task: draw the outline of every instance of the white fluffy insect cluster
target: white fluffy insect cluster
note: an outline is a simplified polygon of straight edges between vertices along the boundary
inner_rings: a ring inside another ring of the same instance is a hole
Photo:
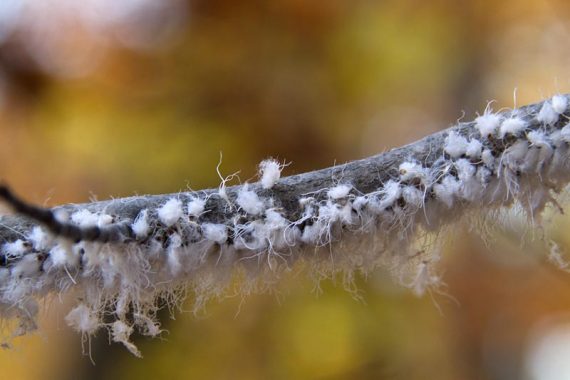
[[[277,183],[281,176],[281,172],[284,166],[274,159],[268,159],[263,161],[259,165],[260,180],[261,184],[264,189],[270,189]]]
[[[260,166],[260,183],[218,189],[167,196],[126,198],[105,203],[104,207],[68,206],[59,209],[70,213],[69,224],[81,228],[99,228],[102,232],[127,224],[118,241],[70,240],[49,232],[44,228],[23,223],[1,231],[9,236],[0,248],[0,314],[19,317],[24,330],[33,328],[38,297],[74,289],[82,301],[65,317],[70,326],[81,333],[90,335],[105,327],[114,341],[122,343],[136,355],[140,354],[129,340],[134,331],[153,336],[161,332],[155,317],[159,297],[175,301],[178,290],[190,287],[196,294],[197,308],[210,298],[220,296],[237,275],[243,293],[268,290],[281,275],[299,262],[304,262],[314,277],[325,278],[342,273],[348,282],[355,272],[368,272],[382,264],[397,268],[400,281],[419,294],[442,285],[427,256],[419,254],[414,242],[419,233],[439,230],[468,212],[484,212],[518,202],[535,221],[540,212],[570,181],[570,125],[568,121],[568,97],[557,96],[541,104],[498,114],[488,109],[472,123],[464,123],[411,145],[368,159],[299,176],[280,178],[282,166],[275,160],[264,161]],[[9,225],[10,220],[2,219],[2,225]]]

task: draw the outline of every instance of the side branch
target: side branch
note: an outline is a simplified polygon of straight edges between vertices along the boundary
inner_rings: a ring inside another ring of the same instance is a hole
[[[0,196],[15,212],[15,216],[3,216],[0,221],[0,315],[20,318],[25,330],[33,327],[37,299],[52,294],[75,290],[81,300],[67,317],[68,324],[83,333],[90,334],[105,326],[115,341],[121,342],[134,353],[139,353],[128,339],[134,329],[151,336],[160,333],[155,317],[157,297],[168,297],[183,286],[195,290],[197,308],[207,299],[224,293],[234,275],[241,275],[240,290],[244,293],[267,290],[282,273],[302,261],[316,277],[327,277],[342,272],[349,281],[354,271],[367,272],[383,264],[408,264],[415,259],[415,271],[401,276],[402,282],[420,294],[439,283],[426,258],[419,258],[413,247],[414,239],[419,233],[437,231],[469,212],[487,212],[519,202],[529,215],[537,215],[570,181],[570,152],[569,95],[558,95],[543,102],[497,113],[488,108],[475,121],[459,124],[413,143],[375,156],[333,167],[280,179],[281,164],[271,159],[260,164],[260,182],[243,185],[213,189],[164,195],[140,196],[46,209],[25,203],[5,186],[0,187]]]

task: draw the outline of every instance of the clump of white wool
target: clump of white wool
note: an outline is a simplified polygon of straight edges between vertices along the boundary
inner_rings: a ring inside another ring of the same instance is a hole
[[[536,117],[539,122],[545,125],[552,125],[556,123],[558,121],[559,115],[554,109],[549,101],[545,101]]]
[[[484,149],[481,155],[482,162],[487,166],[489,167],[493,167],[495,163],[495,158],[493,155],[492,151],[489,149]]]
[[[541,131],[537,131],[533,130],[534,131],[530,131],[527,135],[527,138],[531,145],[540,148],[549,148],[550,144],[548,139],[546,133],[545,133]]]
[[[143,209],[145,210],[140,211],[136,218],[131,227],[137,238],[143,238],[147,236],[150,230],[150,226],[148,220],[148,209]]]
[[[39,270],[40,266],[40,262],[38,260],[37,254],[27,254],[21,258],[18,262],[12,269],[12,276],[15,278],[23,278],[30,277],[36,275]]]
[[[206,204],[206,199],[196,197],[191,199],[188,203],[187,207],[188,215],[194,217],[199,217],[204,212]]]
[[[115,342],[121,343],[134,355],[140,358],[142,356],[135,344],[130,341],[130,337],[133,332],[133,327],[129,326],[124,321],[118,320],[113,323],[111,328],[113,340]]]
[[[73,253],[71,249],[60,244],[58,244],[49,251],[49,256],[52,263],[54,267],[67,266],[72,266],[77,264],[79,257]]]
[[[568,107],[568,100],[566,96],[560,95],[554,95],[552,99],[552,107],[554,111],[558,114],[561,114],[565,112]]]
[[[92,335],[99,327],[101,325],[96,312],[92,311],[89,307],[84,304],[80,304],[70,311],[65,318],[68,325],[77,331],[85,334]]]
[[[282,169],[282,165],[278,161],[274,159],[268,159],[263,161],[259,165],[259,172],[261,179],[261,184],[264,189],[271,189],[277,182],[280,178]]]
[[[495,134],[501,123],[502,118],[500,114],[493,113],[492,109],[488,106],[483,114],[479,116],[475,119],[475,127],[479,132],[482,137],[486,138],[490,136]]]
[[[177,233],[173,233],[169,238],[169,244],[167,252],[167,262],[171,272],[174,275],[178,275],[182,270],[181,255],[182,237]]]
[[[469,157],[473,159],[478,159],[480,158],[482,153],[483,145],[480,141],[476,139],[472,139],[467,146],[467,148],[465,154]]]
[[[238,195],[236,201],[240,208],[244,210],[247,213],[253,215],[258,215],[262,213],[265,209],[264,202],[260,198],[254,191],[249,189],[247,184],[238,191]]]
[[[352,185],[346,184],[340,184],[336,186],[335,186],[328,190],[327,194],[330,199],[338,200],[339,199],[347,198],[352,188]]]
[[[414,179],[418,179],[422,184],[426,183],[428,176],[428,169],[417,163],[413,162],[403,162],[399,167],[400,177],[402,181],[409,181]]]
[[[384,186],[380,193],[382,196],[380,200],[378,205],[379,211],[381,211],[391,206],[400,198],[402,191],[402,187],[399,182],[393,180],[389,180]]]
[[[455,197],[458,195],[461,187],[461,183],[451,175],[446,175],[441,181],[441,183],[438,183],[433,186],[434,193],[437,199],[444,203],[448,208],[452,208]]]
[[[36,250],[45,250],[48,246],[50,242],[50,237],[47,232],[46,232],[39,226],[35,226],[31,231],[27,238],[32,244]]]
[[[445,144],[444,149],[447,154],[452,158],[457,158],[465,154],[468,148],[469,144],[468,140],[464,137],[455,131],[450,131],[445,140]]]
[[[3,251],[7,256],[16,257],[20,257],[28,250],[28,246],[27,245],[22,239],[19,239],[12,242],[8,242],[3,244],[2,249],[3,247]]]
[[[513,117],[504,120],[501,124],[500,128],[499,137],[503,138],[507,135],[516,135],[520,133],[526,129],[528,125],[526,121],[519,117]]]
[[[179,199],[175,198],[171,198],[158,209],[157,212],[159,219],[165,226],[169,227],[175,224],[183,215],[183,210],[182,203]]]
[[[227,229],[226,225],[222,224],[207,223],[203,223],[201,226],[204,238],[208,240],[219,244],[223,244],[227,241],[228,237]]]
[[[87,227],[96,226],[98,221],[98,215],[93,213],[86,209],[82,209],[72,214],[71,217],[72,222],[83,228]]]
[[[406,204],[414,208],[420,208],[424,201],[423,192],[413,186],[404,186],[402,192],[402,196]]]

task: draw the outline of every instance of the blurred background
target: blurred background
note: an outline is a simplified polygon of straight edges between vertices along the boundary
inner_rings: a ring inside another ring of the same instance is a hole
[[[231,0],[0,0],[0,177],[30,201],[47,205],[133,195],[215,187],[219,182],[215,168],[223,151],[222,174],[239,171],[242,182],[253,178],[258,161],[270,156],[293,163],[285,171],[291,174],[353,160],[413,141],[462,119],[472,120],[494,98],[497,108],[516,105],[520,105],[570,91],[570,3],[565,0],[508,0],[504,1],[400,0],[383,1]],[[358,283],[364,301],[357,301],[338,284],[325,282],[322,295],[315,295],[312,282],[298,277],[284,280],[279,294],[227,299],[210,305],[199,317],[183,310],[161,315],[165,332],[160,340],[136,339],[145,359],[136,359],[118,344],[110,346],[103,332],[90,342],[95,366],[82,352],[81,337],[66,328],[63,317],[68,309],[57,300],[45,306],[39,334],[15,339],[13,349],[0,351],[1,372],[15,379],[136,379],[145,378],[248,379],[570,379],[570,275],[547,263],[541,230],[535,244],[521,244],[521,235],[530,236],[521,217],[513,214],[492,231],[488,246],[470,228],[469,221],[457,230],[444,255],[441,270],[449,295],[435,294],[417,298],[381,271]],[[548,234],[565,250],[570,250],[569,218],[548,212]]]

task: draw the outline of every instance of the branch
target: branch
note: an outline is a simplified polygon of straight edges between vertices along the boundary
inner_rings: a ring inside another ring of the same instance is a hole
[[[317,280],[342,273],[349,286],[355,272],[367,273],[381,265],[390,265],[404,284],[419,294],[442,283],[434,273],[429,256],[421,253],[415,244],[418,236],[436,233],[468,213],[485,214],[518,202],[535,220],[548,202],[557,205],[554,197],[570,182],[570,130],[568,106],[570,95],[559,95],[543,102],[495,114],[489,107],[473,122],[461,123],[401,148],[342,165],[280,179],[282,166],[271,159],[260,164],[260,182],[226,188],[225,181],[216,189],[163,195],[141,196],[45,209],[30,205],[15,195],[6,186],[0,187],[0,198],[15,210],[15,216],[2,216],[0,227],[0,313],[4,318],[17,317],[20,322],[19,334],[34,328],[38,300],[54,294],[75,292],[78,302],[65,319],[72,327],[84,334],[94,334],[100,327],[107,327],[115,341],[123,343],[132,353],[140,354],[129,338],[134,330],[153,336],[161,332],[155,317],[159,298],[175,301],[181,289],[191,288],[195,292],[197,309],[210,298],[224,294],[234,285],[241,294],[269,290],[282,274],[297,265],[304,265]]]

